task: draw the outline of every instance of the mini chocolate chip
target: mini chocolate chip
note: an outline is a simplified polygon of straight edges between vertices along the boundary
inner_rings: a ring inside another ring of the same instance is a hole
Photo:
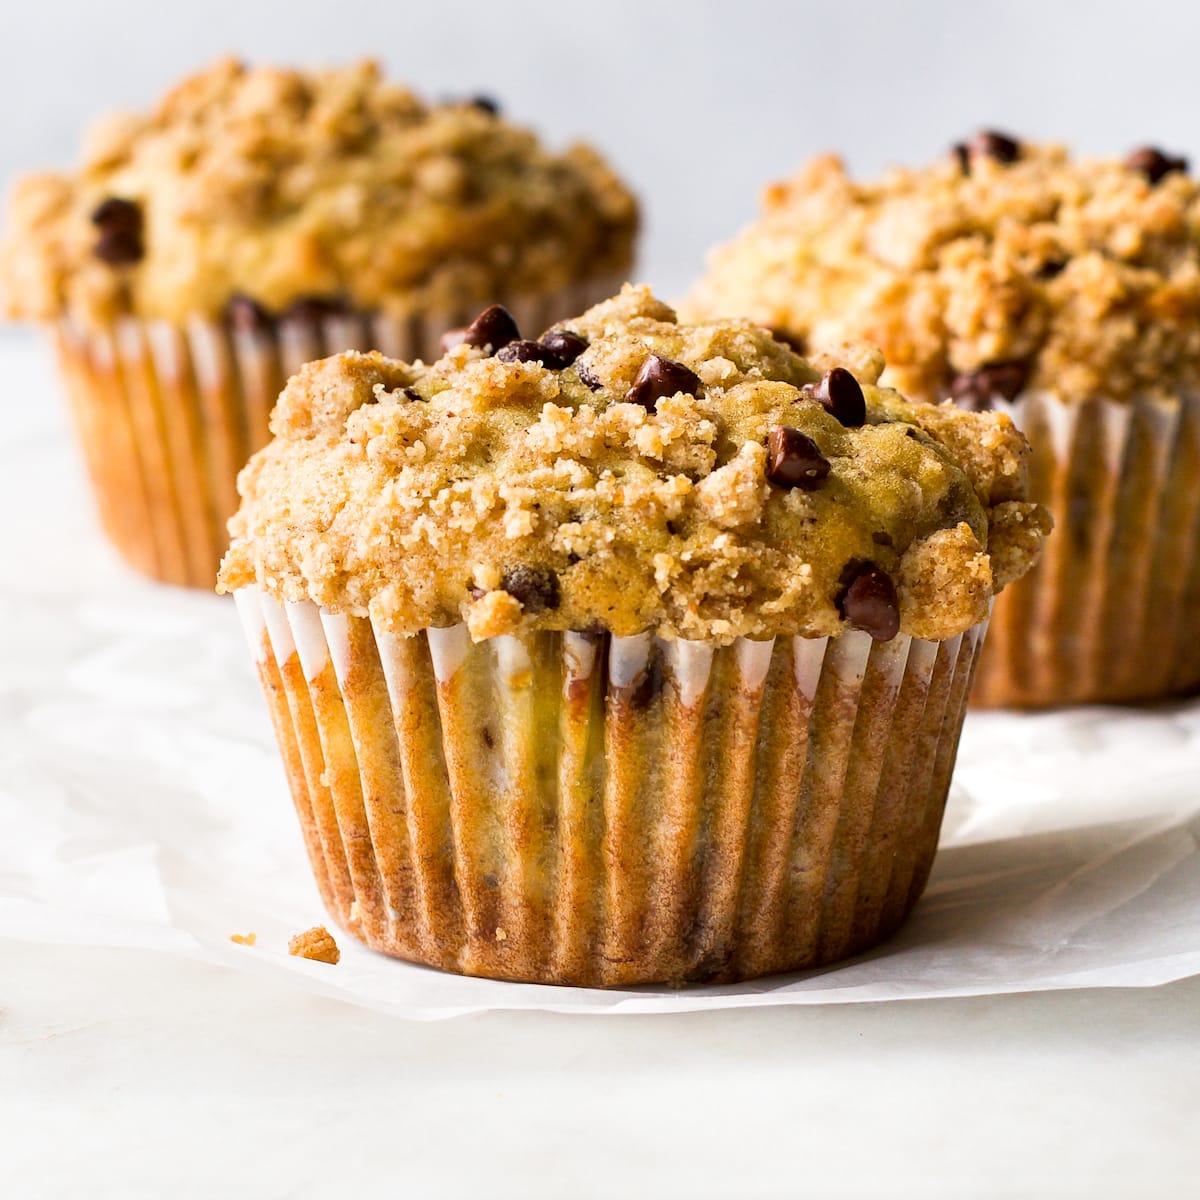
[[[419,393],[415,387],[408,386],[403,389],[403,394],[409,401],[424,402],[424,397]]]
[[[780,327],[768,327],[768,330],[776,341],[786,346],[795,353],[799,355],[805,355],[807,348],[807,341],[803,336],[792,333]]]
[[[351,306],[345,297],[315,294],[299,296],[291,302],[282,314],[284,319],[312,322],[322,321],[330,317],[343,316],[351,312]]]
[[[1186,173],[1188,169],[1188,161],[1184,157],[1167,155],[1158,148],[1146,146],[1134,151],[1127,159],[1125,165],[1129,168],[1142,174],[1152,186],[1157,183],[1169,173]]]
[[[1020,360],[1005,360],[985,364],[973,372],[960,372],[951,379],[949,386],[949,394],[956,404],[969,411],[989,411],[998,399],[1012,401],[1021,392],[1028,378],[1029,370],[1028,364]]]
[[[142,213],[138,203],[121,197],[107,197],[91,213],[91,222],[95,227],[104,231],[124,230],[131,232],[140,232],[142,225]]]
[[[269,328],[271,323],[269,312],[260,304],[250,297],[236,292],[228,301],[226,307],[226,319],[233,328],[244,333],[260,332]]]
[[[961,173],[965,176],[970,174],[970,154],[967,144],[960,142],[952,146],[951,152],[957,161]]]
[[[517,340],[509,343],[498,350],[495,355],[496,359],[507,363],[528,362],[535,362],[545,365],[553,365],[553,356],[540,342],[528,340]]]
[[[643,364],[625,398],[627,402],[639,404],[653,412],[657,400],[680,393],[695,395],[701,383],[699,377],[685,365],[657,355],[650,355]]]
[[[656,651],[651,654],[645,670],[626,688],[619,689],[625,696],[630,706],[635,709],[644,710],[662,693],[665,681],[661,654]]]
[[[482,739],[484,743],[489,749],[494,748],[495,742],[494,736],[489,728],[485,726],[481,729]]]
[[[1043,281],[1051,280],[1060,275],[1067,265],[1067,261],[1063,259],[1049,259],[1042,263],[1035,272],[1036,278]]]
[[[91,215],[92,224],[96,227],[100,235],[93,249],[94,254],[105,263],[115,266],[135,263],[143,257],[144,249],[142,237],[143,221],[141,207],[135,202],[117,197],[109,197],[99,204]]]
[[[491,115],[498,115],[500,111],[500,106],[498,102],[491,97],[484,95],[476,95],[470,99],[469,104],[473,107]]]
[[[587,388],[593,392],[597,392],[603,389],[603,384],[589,368],[587,364],[579,364],[575,364],[576,373],[579,379]]]
[[[521,565],[504,570],[501,587],[520,602],[525,612],[533,614],[557,608],[561,602],[561,591],[558,577],[552,570]]]
[[[1003,164],[1011,164],[1020,157],[1021,147],[1017,140],[1003,133],[992,130],[983,130],[974,135],[968,142],[966,147],[969,158],[978,157],[986,157]]]
[[[767,439],[768,455],[766,477],[772,483],[783,488],[798,488],[805,491],[814,491],[829,474],[830,464],[812,439],[794,427],[782,425],[772,428]]]
[[[561,369],[573,364],[588,346],[587,340],[570,330],[551,330],[541,338],[541,344],[554,357],[556,365]]]
[[[520,331],[512,314],[501,305],[492,305],[481,312],[466,330],[463,340],[470,346],[481,349],[490,349],[493,354],[510,343],[520,339]]]
[[[824,375],[818,383],[806,385],[802,390],[814,398],[845,427],[858,427],[865,423],[866,415],[865,400],[860,384],[846,368],[835,367]]]
[[[856,628],[865,631],[876,641],[889,641],[899,633],[899,605],[895,587],[890,577],[873,562],[851,562],[843,574],[844,585],[836,601],[838,610],[844,619]]]

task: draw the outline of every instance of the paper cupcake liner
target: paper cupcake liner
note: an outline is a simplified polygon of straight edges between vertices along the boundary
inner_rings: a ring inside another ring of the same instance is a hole
[[[1050,508],[1056,524],[1039,565],[998,598],[974,694],[976,704],[1034,707],[1077,703],[1146,701],[1184,693],[1200,687],[1200,397],[1118,403],[1103,399],[1072,403],[1039,394],[1005,407],[1035,449],[1030,459],[1030,496]]]
[[[321,896],[335,920],[369,946],[390,955],[470,975],[575,985],[734,980],[818,965],[862,951],[894,932],[921,894],[932,863],[983,624],[940,644],[901,637],[881,644],[858,632],[832,639],[741,640],[729,647],[654,638],[545,633],[471,643],[463,625],[397,638],[363,618],[327,613],[310,603],[282,604],[249,587],[235,596],[258,668]]]
[[[439,336],[447,329],[471,321],[482,305],[403,319],[382,314],[281,318],[251,332],[199,318],[182,324],[124,318],[103,329],[85,328],[64,319],[52,329],[103,527],[118,551],[135,569],[164,582],[211,589],[227,540],[226,522],[237,508],[236,475],[249,457],[269,440],[268,419],[285,381],[305,362],[348,349],[375,349],[404,360],[440,358]],[[552,294],[522,299],[502,298],[524,328],[537,332],[611,294],[622,281],[604,277]]]

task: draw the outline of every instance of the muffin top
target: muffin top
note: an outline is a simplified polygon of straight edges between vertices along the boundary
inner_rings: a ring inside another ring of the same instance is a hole
[[[495,295],[548,293],[577,281],[627,272],[638,218],[634,198],[594,150],[580,144],[552,154],[529,132],[505,122],[484,99],[430,106],[382,78],[374,62],[314,73],[246,66],[227,60],[179,85],[151,114],[114,116],[92,128],[78,173],[25,176],[14,190],[0,268],[8,315],[41,320],[69,315],[96,325],[124,313],[178,321],[195,313],[216,318],[239,296],[276,315],[300,301],[347,309],[407,312],[485,302]]]
[[[881,346],[888,362],[884,381],[912,395],[936,400],[950,395],[975,408],[1028,389],[1053,393],[1067,400],[1097,396],[1118,400],[1200,387],[1200,185],[1186,174],[1186,162],[1148,148],[1121,160],[1072,159],[1062,146],[1022,143],[988,131],[922,170],[891,170],[877,183],[857,184],[836,157],[822,157],[765,192],[762,216],[730,244],[717,250],[685,310],[698,318],[744,313],[809,347],[863,337]]]
[[[883,365],[876,351],[846,348],[837,358],[811,364],[746,320],[684,325],[645,288],[628,286],[617,296],[531,340],[523,340],[504,309],[485,310],[439,363],[407,365],[376,354],[348,353],[306,365],[285,387],[271,420],[275,439],[252,459],[238,480],[244,503],[229,525],[235,540],[221,568],[220,591],[256,584],[281,600],[313,600],[333,610],[366,615],[398,634],[465,621],[475,640],[530,629],[656,633],[726,643],[738,636],[829,635],[857,626],[884,640],[901,631],[931,640],[952,637],[985,617],[992,594],[1033,565],[1050,522],[1043,509],[1024,501],[1026,443],[1006,415],[915,403],[871,384]]]

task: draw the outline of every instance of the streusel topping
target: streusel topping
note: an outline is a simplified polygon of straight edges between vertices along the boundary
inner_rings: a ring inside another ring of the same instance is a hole
[[[43,320],[66,315],[97,324],[123,313],[179,320],[195,314],[218,317],[236,297],[275,315],[300,300],[401,313],[486,302],[498,294],[543,294],[586,279],[624,274],[630,266],[638,213],[633,197],[596,152],[583,144],[552,154],[529,132],[503,120],[486,101],[426,105],[407,90],[384,81],[373,62],[310,74],[224,61],[179,85],[151,114],[114,116],[91,129],[82,166],[76,173],[44,173],[23,178],[12,197],[0,271],[8,314]]]
[[[308,365],[287,384],[273,416],[274,441],[252,459],[239,480],[244,503],[230,525],[234,541],[220,572],[221,591],[256,584],[282,600],[305,600],[373,619],[399,634],[465,621],[476,640],[524,629],[606,630],[623,636],[643,631],[726,643],[738,636],[829,635],[857,626],[884,640],[899,631],[934,640],[954,636],[985,617],[992,594],[1033,565],[1050,523],[1045,511],[1024,499],[1026,444],[1007,416],[915,403],[873,384],[883,363],[875,351],[852,347],[812,364],[747,320],[684,325],[644,287],[627,286],[619,296],[528,341],[501,310],[484,312],[439,363],[409,365],[374,354],[348,353]]]
[[[711,257],[710,269],[683,310],[703,320],[729,314],[747,315],[810,348],[862,337],[882,347],[889,366],[883,380],[910,395],[937,400],[952,395],[972,408],[1031,389],[1067,398],[1102,396],[1117,399],[1200,388],[1200,184],[1186,174],[1186,163],[1149,147],[1119,160],[1072,159],[1062,146],[1020,143],[999,133],[983,133],[924,170],[891,169],[878,182],[856,183],[836,157],[821,157],[765,193],[761,218]]]

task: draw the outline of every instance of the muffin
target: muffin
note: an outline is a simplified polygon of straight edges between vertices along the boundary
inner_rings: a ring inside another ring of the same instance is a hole
[[[801,346],[819,347],[862,336],[882,346],[888,364],[883,379],[912,397],[1008,412],[1030,440],[1030,496],[1050,507],[1058,527],[1041,564],[998,604],[975,693],[980,703],[1027,706],[1151,700],[1191,691],[1200,684],[1200,193],[1183,160],[1146,148],[1121,161],[1071,158],[1060,146],[1038,146],[988,131],[924,170],[892,170],[877,183],[856,184],[835,158],[821,158],[767,192],[762,217],[716,253],[685,309],[699,318],[743,312]]]
[[[342,349],[378,349],[408,358],[439,356],[438,336],[495,300],[540,326],[611,293],[629,273],[637,222],[634,198],[593,149],[579,145],[554,154],[480,98],[430,106],[382,78],[373,62],[317,73],[244,66],[230,60],[182,83],[151,114],[116,116],[93,129],[78,172],[27,176],[13,193],[0,270],[7,314],[45,323],[54,338],[104,526],[119,551],[134,567],[160,580],[209,588],[227,542],[226,522],[237,506],[236,473],[267,440],[269,411],[287,378],[305,362]]]
[[[1026,444],[1007,416],[911,403],[874,383],[882,363],[870,349],[811,364],[745,320],[685,326],[643,287],[622,294],[530,340],[496,307],[479,315],[466,339],[431,367],[352,352],[307,365],[285,387],[271,420],[275,439],[246,466],[219,589],[236,594],[321,892],[334,919],[370,948],[472,976],[587,985],[739,979],[821,964],[863,950],[894,931],[921,893],[931,865],[971,678],[994,593],[1034,562],[1049,522],[1024,496]]]

